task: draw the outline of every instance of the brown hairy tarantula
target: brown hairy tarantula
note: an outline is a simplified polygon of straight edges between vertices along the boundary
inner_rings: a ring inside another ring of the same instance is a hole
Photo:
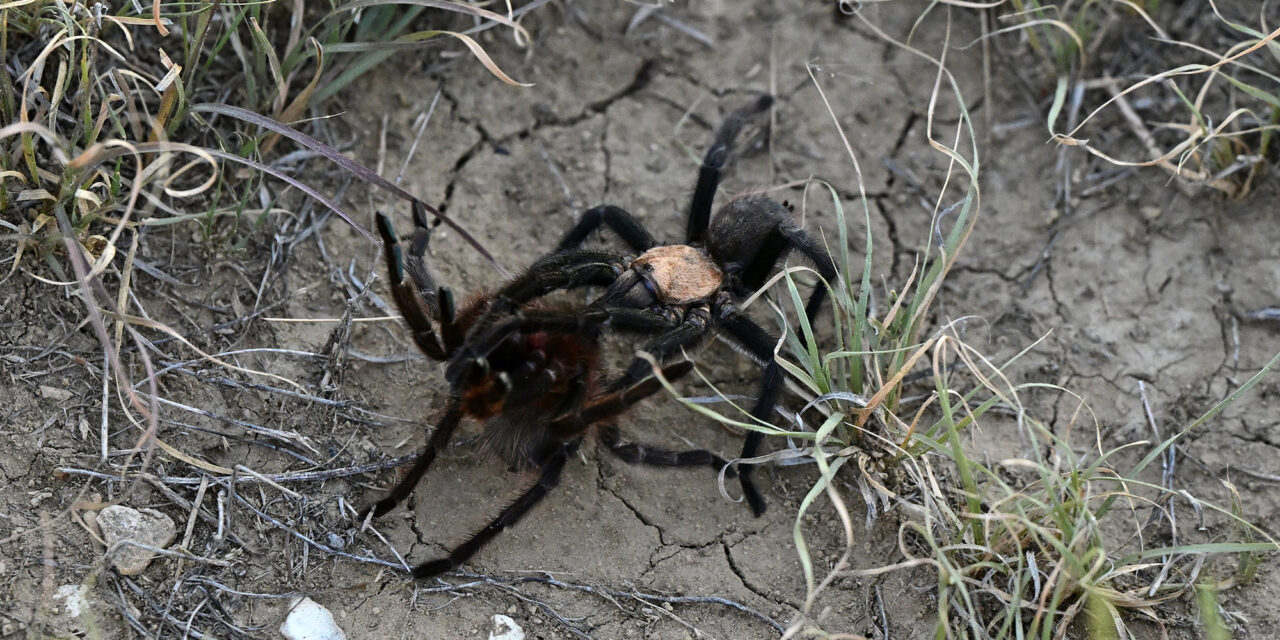
[[[496,291],[479,294],[455,311],[450,290],[436,285],[422,258],[430,237],[424,207],[415,202],[415,231],[406,261],[387,217],[377,215],[395,300],[419,347],[428,357],[445,362],[451,397],[444,415],[410,472],[387,497],[370,507],[374,516],[385,514],[407,497],[465,416],[483,422],[482,444],[515,469],[538,470],[539,479],[487,525],[447,555],[414,568],[415,577],[429,577],[457,567],[504,528],[518,521],[555,486],[569,456],[596,426],[606,447],[626,461],[667,467],[708,466],[718,470],[729,463],[706,450],[675,451],[644,445],[623,443],[611,419],[660,388],[648,360],[636,356],[621,376],[605,385],[599,380],[598,347],[604,331],[649,336],[642,349],[661,361],[697,345],[718,330],[763,367],[761,389],[750,415],[768,422],[783,385],[783,373],[773,354],[776,338],[737,308],[739,302],[764,285],[784,256],[793,248],[810,260],[827,283],[835,281],[836,271],[828,253],[795,223],[788,207],[762,196],[742,196],[728,202],[712,219],[712,205],[733,140],[750,119],[768,110],[774,99],[765,95],[726,118],[704,158],[689,207],[686,236],[682,244],[659,244],[631,214],[613,205],[589,209],[552,252]],[[551,292],[589,286],[604,287],[604,293],[588,305],[556,307],[539,300]],[[582,242],[605,225],[639,255],[634,260],[614,252],[581,249]],[[752,481],[752,466],[744,466],[736,473],[750,508],[758,516],[765,511],[765,501]],[[820,282],[804,307],[809,317],[816,317],[827,291]],[[754,430],[747,434],[740,458],[755,457],[762,437]],[[680,361],[661,370],[670,380],[687,374],[693,365]]]

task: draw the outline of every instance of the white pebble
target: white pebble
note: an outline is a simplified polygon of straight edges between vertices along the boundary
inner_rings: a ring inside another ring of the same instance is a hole
[[[345,640],[346,636],[342,629],[337,625],[331,612],[324,607],[309,598],[294,598],[291,610],[280,627],[280,632],[287,640]]]
[[[489,640],[524,640],[525,634],[521,626],[508,616],[496,613],[493,617],[493,629],[489,635]]]
[[[70,618],[77,618],[89,608],[86,600],[87,586],[82,584],[69,584],[60,586],[54,594],[54,602],[61,601],[61,612]]]
[[[52,633],[51,637],[80,637],[88,630],[81,618],[84,614],[90,613],[93,608],[88,599],[89,589],[87,585],[81,584],[68,584],[59,586],[52,596],[52,602],[53,606],[48,621],[49,629]]]

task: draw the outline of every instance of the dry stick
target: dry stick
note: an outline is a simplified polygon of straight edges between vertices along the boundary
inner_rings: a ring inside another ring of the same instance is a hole
[[[126,622],[140,634],[140,637],[146,638],[152,636],[153,630],[136,618],[133,613],[138,610],[126,598],[121,588],[121,584],[119,579],[113,579],[115,590],[114,597],[117,612]],[[198,638],[203,637],[197,632],[193,632],[192,635]],[[114,574],[106,574],[114,578]]]
[[[194,529],[203,498],[208,486],[207,478],[204,478],[199,486],[188,517],[183,538],[178,548],[189,551],[192,538],[194,533]],[[183,568],[183,561],[180,559],[176,564],[174,575],[175,585],[176,587]]]
[[[648,603],[697,604],[717,604],[743,612],[768,624],[780,633],[784,631],[783,625],[766,615],[735,601],[719,597],[677,596],[668,596],[640,592],[635,590],[625,591],[564,582],[553,578],[549,572],[543,572],[543,576],[522,576],[505,580],[484,574],[455,571],[451,574],[473,579],[482,583],[495,585],[531,582],[599,595],[638,600]],[[452,590],[469,585],[450,585],[429,590],[439,591]]]
[[[215,527],[219,526],[220,521],[218,517],[196,507],[197,505],[185,499],[159,479],[149,474],[142,474],[144,480],[155,487],[169,499],[183,508],[192,510],[203,521]],[[249,545],[235,534],[228,531],[227,538],[252,555],[258,555],[262,552]],[[120,481],[126,481],[126,479],[105,474],[97,474],[109,480]],[[202,485],[206,483],[207,478],[201,478]]]
[[[145,605],[165,621],[193,637],[198,639],[214,637],[206,635],[199,631],[184,625],[183,621],[176,618],[155,604],[145,590],[128,578],[121,578],[120,582],[128,586],[130,590],[143,599]],[[156,634],[157,630],[143,626],[143,637],[152,637]],[[121,592],[121,604],[127,604],[124,599],[123,592]]]
[[[359,556],[339,550],[314,540],[259,509],[244,498],[238,492],[231,490],[231,496],[238,502],[260,517],[304,542],[320,550],[330,554],[362,562],[399,569],[403,568],[398,564],[374,557]],[[230,487],[233,483],[218,480],[219,484]],[[236,478],[238,483],[243,479]]]
[[[509,585],[495,585],[496,588],[507,592],[514,596],[520,600],[534,605],[547,616],[576,636],[590,640],[592,637],[583,631],[559,613],[556,609],[546,602],[525,594],[513,586]]]
[[[269,428],[215,413],[211,411],[194,407],[163,398],[157,398],[161,403],[188,412],[261,434],[269,438],[291,445],[299,445],[317,453],[317,449],[306,442],[300,434]],[[313,466],[319,466],[319,463],[300,453],[293,453],[294,457]]]
[[[393,468],[407,464],[419,457],[419,452],[369,464],[327,470],[272,474],[261,474],[256,477],[238,477],[237,482],[241,484],[255,484],[263,482],[310,482],[350,476]],[[188,485],[199,485],[206,477],[218,482],[229,477],[202,474],[198,477],[164,476],[159,477],[144,473],[124,473],[118,474],[67,467],[59,467],[55,471],[68,474],[85,476],[114,481],[128,481],[137,477],[165,484]]]
[[[420,121],[412,143],[405,155],[401,168],[395,179],[396,184],[400,183],[416,151],[420,141],[431,119],[438,102],[442,94],[442,85],[439,85],[424,115],[420,116]]]
[[[412,422],[406,419],[379,413],[361,406],[352,400],[335,400],[259,383],[237,381],[220,375],[189,369],[182,365],[189,364],[194,361],[170,364],[165,371],[173,371],[194,377],[202,382],[214,384],[238,390],[263,392],[280,395],[341,410],[352,410],[378,417],[404,422]],[[364,423],[385,426],[380,423],[370,421]]]
[[[128,539],[124,539],[112,544],[106,551],[102,558],[104,565],[109,564],[112,556],[118,553],[125,547],[136,547],[155,554],[168,556],[220,567],[231,567],[231,561],[203,557],[180,551],[162,548]]]

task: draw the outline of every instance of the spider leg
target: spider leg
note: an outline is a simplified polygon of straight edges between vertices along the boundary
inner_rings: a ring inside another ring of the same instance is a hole
[[[826,283],[820,282],[816,284],[805,306],[806,317],[812,320],[820,310],[822,304],[827,294],[827,287],[836,285],[838,276],[834,261],[825,248],[818,244],[814,237],[798,228],[783,228],[779,231],[784,235],[793,248],[801,253],[813,263],[820,276]]]
[[[379,517],[389,512],[410,495],[433,462],[438,452],[445,447],[462,418],[461,403],[457,400],[453,400],[425,447],[416,460],[413,466],[405,476],[392,490],[390,494],[361,513],[360,518],[362,522],[370,510],[374,517]]]
[[[606,286],[614,281],[625,266],[620,256],[613,253],[600,251],[569,251],[549,255],[541,259],[525,271],[510,280],[493,294],[485,315],[485,319],[503,314],[534,299],[556,291],[588,286]],[[475,324],[488,324],[483,319]]]
[[[661,381],[656,376],[650,376],[626,388],[599,396],[574,413],[563,415],[552,423],[552,429],[576,428],[579,432],[584,431],[586,427],[617,416],[632,405],[658,392],[662,387]],[[662,377],[669,381],[679,379],[693,370],[693,362],[683,361],[663,367],[661,371]]]
[[[606,205],[595,207],[586,211],[575,225],[562,238],[557,247],[556,252],[562,252],[578,248],[591,233],[597,230],[603,225],[608,226],[629,246],[636,251],[642,253],[657,244],[654,238],[632,214],[616,206]]]
[[[581,309],[555,311],[547,310],[515,310],[510,318],[480,333],[473,332],[462,349],[452,359],[446,369],[446,378],[453,384],[457,384],[477,366],[484,367],[486,363],[485,358],[513,333],[542,331],[555,332],[576,332],[595,335],[606,325],[623,331],[647,333],[659,332],[671,328],[672,320],[659,312],[621,307],[599,307],[589,306]]]
[[[413,571],[415,578],[432,577],[453,569],[468,559],[504,529],[516,523],[525,515],[556,486],[569,456],[575,453],[581,442],[581,435],[554,448],[537,466],[542,470],[537,482],[518,497],[484,528],[478,531],[444,557],[418,565]],[[552,432],[581,434],[590,425],[617,415],[633,404],[657,392],[662,387],[656,378],[650,378],[627,389],[604,396],[577,412],[556,418],[549,427]],[[663,375],[669,379],[679,378],[692,370],[692,363],[686,361],[663,368]]]
[[[760,392],[750,414],[753,418],[767,423],[771,422],[772,414],[784,385],[783,372],[774,355],[775,338],[730,303],[722,302],[717,310],[721,325],[729,335],[759,361],[764,363]],[[766,504],[762,495],[753,483],[754,464],[739,468],[739,479],[745,499],[755,515],[760,516],[766,511]],[[756,431],[747,431],[740,458],[755,458],[764,435]]]
[[[452,324],[453,318],[452,295],[446,287],[435,288],[422,260],[428,237],[425,228],[419,227],[415,232],[414,241],[407,264],[389,218],[379,212],[376,217],[376,225],[383,241],[385,257],[394,300],[411,331],[415,343],[424,354],[434,359],[446,361],[452,351],[433,325],[433,320],[439,320],[443,329]]]
[[[710,451],[699,449],[676,451],[660,447],[635,443],[623,443],[616,425],[610,425],[601,430],[601,441],[613,453],[624,461],[633,464],[643,464],[662,467],[680,467],[709,466],[716,471],[728,465],[727,461]],[[725,474],[729,477],[737,476],[736,471],[730,467]]]
[[[833,259],[825,249],[816,242],[814,238],[800,228],[782,224],[770,231],[751,261],[742,267],[739,281],[746,291],[755,291],[764,285],[779,260],[787,250],[794,249],[802,254],[812,263],[825,283],[817,283],[805,305],[805,317],[812,321],[821,308],[827,294],[827,286],[835,284],[838,276]]]
[[[685,348],[691,347],[702,341],[708,332],[709,314],[703,309],[692,309],[686,315],[682,323],[657,336],[645,344],[641,349],[654,357],[658,362],[662,362]],[[609,391],[621,389],[642,379],[652,370],[649,360],[636,356],[632,361],[623,375],[605,388]]]
[[[405,260],[405,269],[413,280],[437,319],[452,321],[452,300],[449,301],[449,309],[442,309],[438,291],[448,291],[436,283],[425,263],[424,256],[430,240],[430,229],[424,204],[416,198],[411,204],[414,229],[410,249]]]
[[[712,211],[712,205],[733,142],[747,122],[753,117],[769,109],[774,101],[772,96],[764,95],[751,104],[737,110],[730,114],[717,130],[715,139],[705,155],[701,166],[689,209],[686,237],[686,244],[700,244],[704,242]]]
[[[580,439],[559,446],[539,465],[541,472],[537,481],[501,511],[497,517],[443,557],[419,565],[413,569],[414,578],[427,578],[452,570],[467,560],[504,529],[516,523],[524,516],[556,486],[568,459],[578,448]]]

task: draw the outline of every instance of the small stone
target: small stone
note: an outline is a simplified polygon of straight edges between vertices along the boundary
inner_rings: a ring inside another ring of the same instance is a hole
[[[489,640],[524,640],[525,634],[521,626],[508,616],[496,613],[493,617],[493,629],[488,636]]]
[[[89,589],[83,584],[69,584],[59,586],[54,594],[54,598],[58,611],[70,618],[75,618],[80,616],[82,612],[87,610],[86,595]]]
[[[342,629],[337,625],[331,612],[321,605],[306,597],[294,599],[289,613],[280,627],[280,633],[288,640],[345,640],[346,636]]]
[[[345,546],[345,540],[340,536],[332,532],[328,533],[327,541],[329,546],[337,550],[342,550]]]
[[[163,549],[176,538],[176,528],[172,520],[164,514],[153,509],[139,510],[114,504],[101,510],[97,516],[97,523],[112,555],[111,561],[122,575],[134,575],[142,572],[155,557],[154,552],[126,543],[116,548],[117,543],[132,541]]]
[[[83,634],[87,631],[86,625],[80,619],[83,614],[90,612],[91,606],[88,601],[89,587],[84,584],[68,584],[59,586],[53,594],[52,599],[53,608],[51,617],[48,621],[51,629],[57,637],[73,637]]]
[[[39,386],[39,393],[43,398],[57,402],[64,402],[70,400],[73,395],[70,391],[45,385]]]

